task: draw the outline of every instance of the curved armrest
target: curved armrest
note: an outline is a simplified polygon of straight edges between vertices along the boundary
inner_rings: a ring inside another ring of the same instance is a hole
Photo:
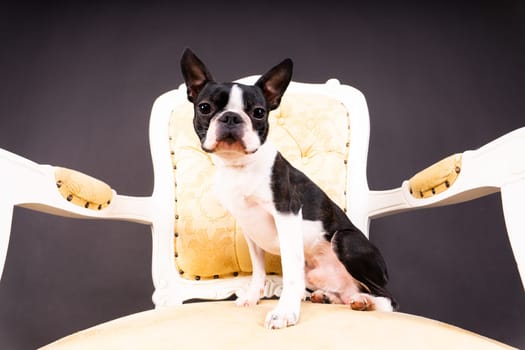
[[[382,191],[369,191],[368,211],[371,219],[413,209],[454,204],[478,198],[499,191],[506,186],[525,180],[525,158],[522,153],[525,148],[525,126],[507,134],[495,140],[476,150],[467,151],[446,158],[421,171],[409,180],[403,182],[399,188]]]
[[[385,191],[370,191],[368,201],[368,212],[371,219],[419,208],[424,208],[454,204],[478,198],[501,190],[505,220],[510,241],[522,280],[525,287],[525,216],[521,213],[525,200],[525,157],[522,153],[525,149],[525,126],[507,134],[476,150],[468,151],[448,157],[418,173],[409,180],[402,183],[401,187]]]
[[[41,165],[0,148],[0,277],[3,270],[10,235],[13,207],[20,206],[52,214],[79,218],[112,219],[131,221],[151,225],[154,219],[152,197],[135,197],[119,195],[108,185],[101,181],[77,171],[48,165]]]
[[[55,167],[55,175],[56,185],[63,198],[72,203],[83,207],[87,209],[100,210],[108,206],[111,202],[113,196],[113,192],[110,186],[103,182],[97,179],[77,171],[60,167]]]

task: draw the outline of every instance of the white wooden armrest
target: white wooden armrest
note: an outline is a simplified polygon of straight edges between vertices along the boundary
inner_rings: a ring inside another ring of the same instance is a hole
[[[113,190],[111,200],[103,205],[94,206],[74,204],[71,198],[64,198],[57,186],[56,173],[58,168],[48,165],[41,165],[7,151],[0,149],[0,204],[0,278],[3,269],[9,240],[13,209],[15,205],[56,215],[80,218],[118,219],[146,224],[153,224],[153,204],[152,197],[135,197],[119,195]],[[92,181],[99,181],[93,178]]]
[[[525,126],[500,137],[478,149],[462,153],[461,168],[455,182],[442,192],[425,198],[418,198],[418,194],[411,194],[409,181],[404,181],[400,187],[395,189],[382,191],[370,191],[368,201],[368,210],[370,219],[376,218],[414,209],[449,205],[471,200],[500,191],[502,198],[505,219],[507,230],[519,271],[521,275],[523,287],[525,284],[525,218],[523,214],[523,206],[525,202]]]

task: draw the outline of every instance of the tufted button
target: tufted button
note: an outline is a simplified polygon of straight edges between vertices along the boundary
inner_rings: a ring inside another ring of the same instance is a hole
[[[281,126],[285,124],[285,120],[281,117],[280,116],[277,120],[277,124]]]

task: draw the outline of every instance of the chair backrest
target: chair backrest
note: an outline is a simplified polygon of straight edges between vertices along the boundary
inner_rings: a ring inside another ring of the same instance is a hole
[[[185,85],[161,96],[154,105],[150,125],[150,139],[155,177],[153,199],[159,212],[153,224],[153,276],[155,287],[154,301],[156,305],[176,304],[188,299],[217,299],[227,297],[234,293],[240,294],[247,287],[251,266],[248,250],[241,231],[234,219],[213,196],[211,189],[213,166],[209,155],[201,150],[199,141],[193,130],[193,106],[187,101]],[[270,138],[286,158],[295,166],[304,172],[347,212],[352,221],[367,234],[368,219],[364,203],[367,197],[366,165],[369,131],[368,111],[363,95],[355,89],[341,84],[336,80],[330,80],[324,84],[307,84],[292,82],[282,100],[281,106],[270,114]],[[266,267],[269,276],[264,296],[280,295],[280,257],[268,255]],[[246,84],[253,83],[258,77],[248,77],[238,81]]]

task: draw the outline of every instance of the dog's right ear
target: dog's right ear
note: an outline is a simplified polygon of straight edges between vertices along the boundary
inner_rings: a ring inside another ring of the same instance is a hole
[[[204,64],[191,50],[187,48],[184,52],[181,59],[181,68],[182,72],[187,88],[187,94],[189,102],[194,102],[194,101],[200,92],[208,82],[213,81],[213,78]]]

